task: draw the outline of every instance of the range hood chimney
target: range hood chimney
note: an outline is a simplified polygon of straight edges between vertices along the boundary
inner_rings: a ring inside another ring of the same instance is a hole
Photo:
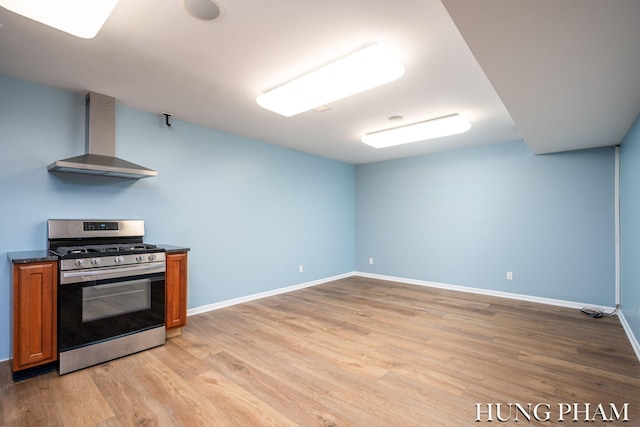
[[[157,175],[157,171],[149,169],[116,157],[116,102],[115,98],[91,92],[86,97],[86,144],[85,148],[86,154],[57,161],[48,166],[49,172],[66,172],[138,179]]]

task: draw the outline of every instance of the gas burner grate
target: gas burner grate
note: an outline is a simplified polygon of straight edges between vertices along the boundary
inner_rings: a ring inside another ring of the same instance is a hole
[[[122,253],[157,249],[157,245],[145,244],[139,244],[126,243],[122,244],[92,245],[66,247],[62,246],[53,251],[62,256],[71,255],[79,255],[97,253],[107,253],[118,252]]]

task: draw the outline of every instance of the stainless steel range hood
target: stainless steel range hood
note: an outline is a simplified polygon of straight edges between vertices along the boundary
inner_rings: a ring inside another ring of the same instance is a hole
[[[65,172],[128,178],[138,179],[157,175],[157,171],[146,168],[119,158],[115,157],[116,143],[116,102],[115,98],[91,92],[86,96],[86,154],[57,161],[48,166],[49,172]]]

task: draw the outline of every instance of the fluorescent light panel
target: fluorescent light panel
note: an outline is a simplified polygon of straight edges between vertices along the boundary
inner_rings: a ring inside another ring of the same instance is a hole
[[[463,133],[467,131],[471,128],[471,124],[458,114],[455,114],[447,116],[384,130],[366,134],[362,138],[362,142],[376,148],[383,148],[441,137]]]
[[[385,47],[379,44],[374,44],[305,75],[257,97],[256,102],[264,108],[284,116],[289,117],[328,103],[353,95],[395,80],[404,75],[404,68],[388,51]]]
[[[0,6],[33,20],[81,38],[89,39],[95,37],[117,4],[118,0],[0,0]]]

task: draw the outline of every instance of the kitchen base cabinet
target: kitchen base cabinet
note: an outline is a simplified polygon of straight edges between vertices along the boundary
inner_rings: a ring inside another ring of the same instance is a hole
[[[12,277],[13,323],[13,351],[12,368],[15,379],[34,371],[37,371],[57,360],[57,262],[13,263]]]
[[[182,329],[187,323],[187,263],[188,259],[187,252],[177,252],[173,253],[167,253],[166,260],[166,316],[165,321],[168,337],[180,334]]]

